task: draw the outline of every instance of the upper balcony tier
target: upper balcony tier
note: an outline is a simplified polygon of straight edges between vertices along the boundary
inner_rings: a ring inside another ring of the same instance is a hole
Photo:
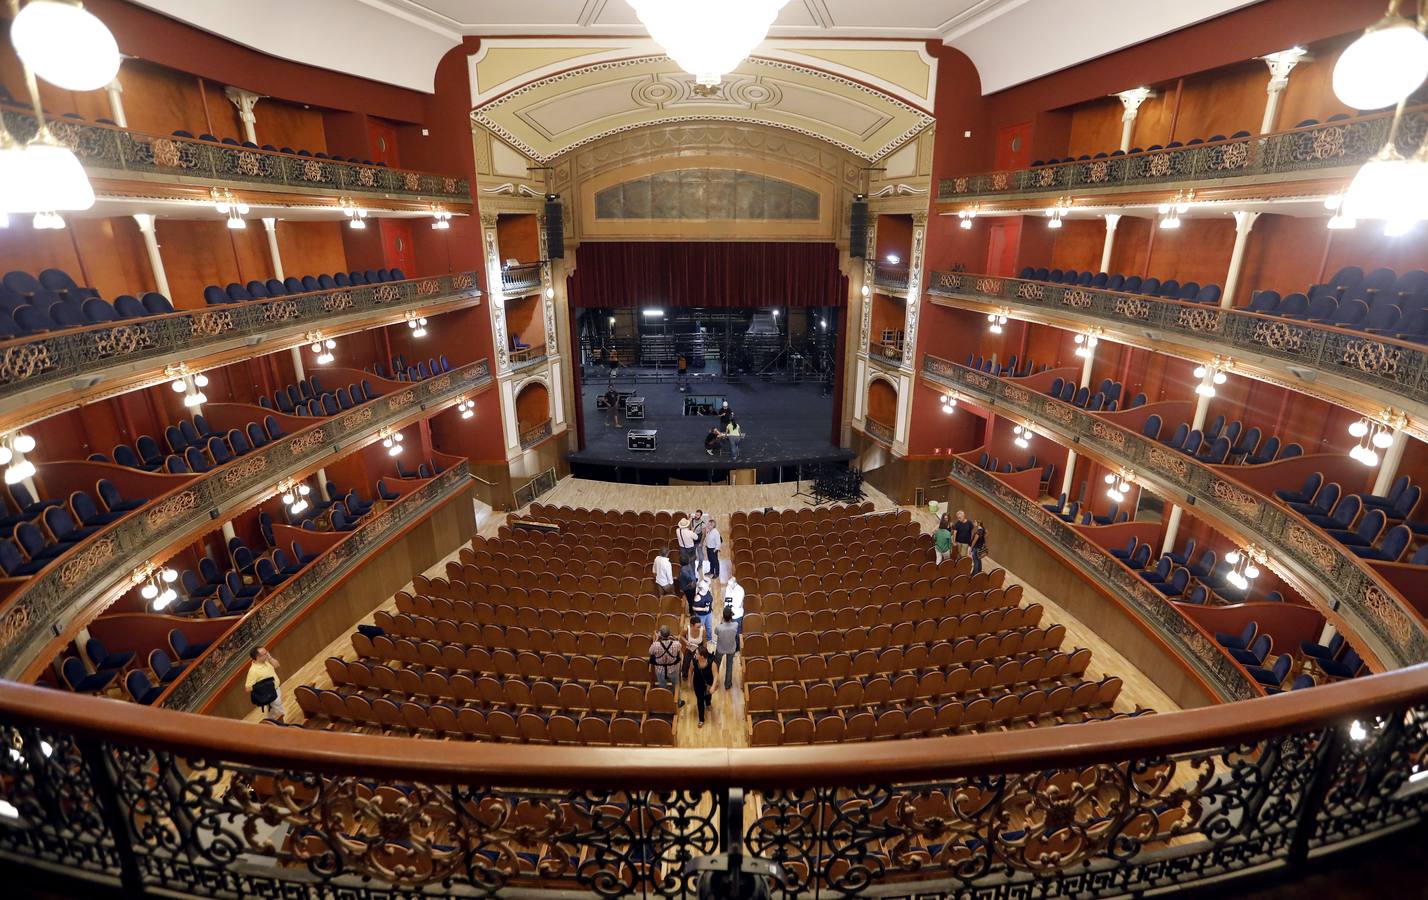
[[[1137,482],[1180,506],[1192,506],[1223,533],[1245,544],[1254,543],[1268,552],[1271,568],[1328,615],[1337,613],[1360,636],[1385,669],[1428,660],[1428,629],[1419,614],[1375,569],[1266,492],[1261,470],[1280,465],[1235,467],[1208,464],[1170,448],[1132,428],[1122,426],[1110,415],[1092,413],[1013,380],[999,377],[928,354],[922,359],[921,376],[930,383],[953,388],[967,398],[1032,425],[1034,430],[1109,465],[1132,471]],[[1293,462],[1297,480],[1304,477],[1298,466],[1306,460],[1327,465],[1334,461],[1308,457]]]
[[[1145,150],[1133,153],[1099,154],[1094,157],[1029,168],[940,179],[937,200],[960,209],[977,202],[1015,207],[1020,200],[1046,204],[1047,198],[1119,195],[1192,188],[1204,197],[1277,194],[1267,185],[1346,178],[1382,148],[1387,139],[1392,112],[1349,119],[1340,119],[1275,133]],[[1405,156],[1412,156],[1428,131],[1428,110],[1420,108],[1405,112],[1397,143]]]
[[[1386,407],[1409,413],[1408,431],[1428,439],[1428,346],[1366,332],[1280,316],[1206,304],[1025,279],[962,273],[932,272],[926,281],[932,302],[982,311],[1007,310],[1010,316],[1073,330],[1101,327],[1107,339],[1203,362],[1215,356],[1232,356],[1235,372],[1286,386],[1365,413],[1377,414]]]
[[[481,303],[476,274],[468,272],[347,287],[113,321],[0,342],[0,427],[11,428],[103,397],[166,381],[165,368],[180,363],[195,371],[305,343],[308,332],[320,328],[327,338],[402,321],[410,313],[432,315]]]
[[[501,290],[508,296],[519,296],[537,292],[542,285],[542,273],[543,267],[541,263],[526,263],[517,265],[505,267],[501,271]]]
[[[61,116],[46,122],[58,141],[71,148],[94,180],[97,194],[137,195],[136,185],[147,185],[150,196],[156,184],[209,188],[220,187],[298,195],[342,196],[409,205],[439,204],[454,209],[470,207],[470,187],[466,178],[364,164],[173,135],[156,135]],[[34,115],[16,107],[3,106],[0,113],[13,136],[24,142],[37,131]]]

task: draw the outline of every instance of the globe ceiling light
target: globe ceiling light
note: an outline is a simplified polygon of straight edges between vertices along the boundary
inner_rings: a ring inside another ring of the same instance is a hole
[[[89,91],[103,88],[117,77],[121,59],[116,40],[103,22],[79,4],[62,0],[29,0],[14,19],[11,26],[11,40],[19,57],[36,75],[59,88],[72,91]]]
[[[1391,0],[1388,15],[1370,27],[1340,55],[1333,72],[1332,84],[1335,95],[1348,106],[1362,110],[1380,109],[1398,102],[1413,92],[1428,76],[1428,40],[1411,20],[1393,14],[1398,0]]]
[[[711,88],[720,84],[722,76],[737,67],[766,37],[770,27],[787,0],[727,0],[712,6],[681,0],[627,0],[654,40],[680,68],[694,76],[701,87]]]
[[[24,180],[24,187],[17,196],[4,201],[7,211],[44,213],[48,214],[62,210],[87,210],[95,204],[95,195],[87,175],[73,151],[58,142],[46,127],[42,126],[36,136],[23,148],[19,174]],[[9,165],[15,165],[13,157]]]
[[[1414,182],[1415,165],[1403,157],[1396,147],[1394,139],[1390,137],[1381,150],[1358,170],[1352,181],[1341,206],[1340,215],[1352,219],[1380,219],[1392,222],[1417,220],[1423,213],[1422,209],[1415,208],[1415,192],[1404,188]]]

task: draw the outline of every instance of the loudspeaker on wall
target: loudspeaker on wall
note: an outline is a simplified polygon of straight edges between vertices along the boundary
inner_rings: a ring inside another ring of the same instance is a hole
[[[547,194],[545,200],[545,222],[547,253],[549,259],[556,259],[563,258],[565,254],[564,242],[563,211],[559,196],[555,194]]]
[[[869,207],[865,196],[860,194],[855,196],[850,209],[849,253],[852,258],[864,258],[866,253]]]

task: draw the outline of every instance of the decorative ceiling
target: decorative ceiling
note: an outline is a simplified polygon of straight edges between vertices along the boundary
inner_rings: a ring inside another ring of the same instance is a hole
[[[766,42],[757,57],[746,60],[712,93],[698,89],[693,78],[661,54],[652,41],[625,39],[568,40],[496,38],[486,41],[470,61],[474,120],[537,161],[547,162],[570,150],[606,136],[652,124],[701,120],[769,125],[816,137],[871,161],[891,151],[930,125],[937,64],[918,43],[877,41],[841,42],[836,45],[810,41]]]
[[[643,30],[626,0],[299,0],[133,0],[139,4],[272,55],[430,93],[437,61],[464,36],[554,36],[580,38],[643,35]],[[965,52],[977,65],[984,94],[1003,89],[1257,2],[1251,0],[914,0],[788,0],[770,34],[774,38],[938,40]]]

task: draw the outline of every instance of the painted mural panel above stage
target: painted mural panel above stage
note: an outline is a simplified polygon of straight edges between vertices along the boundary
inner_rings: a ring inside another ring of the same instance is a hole
[[[641,220],[654,219],[767,221],[772,220],[818,221],[820,209],[820,194],[784,180],[758,173],[710,168],[693,168],[654,173],[600,190],[595,195],[595,215],[597,219]]]

